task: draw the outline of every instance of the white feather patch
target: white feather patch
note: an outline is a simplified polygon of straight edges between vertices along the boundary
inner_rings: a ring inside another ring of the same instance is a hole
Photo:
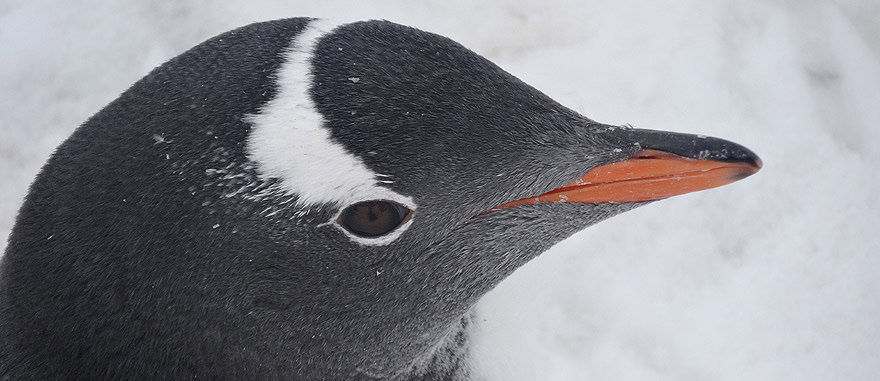
[[[368,200],[392,200],[415,210],[416,206],[412,198],[395,192],[388,188],[379,185],[378,177],[385,177],[370,170],[361,159],[351,153],[340,143],[333,141],[330,133],[310,94],[313,78],[312,58],[318,41],[342,24],[322,19],[314,20],[293,40],[290,48],[284,53],[285,59],[277,74],[278,90],[276,97],[263,106],[259,113],[247,116],[244,120],[253,125],[247,143],[248,158],[257,164],[257,170],[264,179],[276,178],[280,180],[280,190],[296,197],[298,206],[306,208],[311,206],[334,204],[341,207]],[[395,239],[410,223],[406,223],[390,235],[373,239],[364,239],[352,235],[343,229],[352,239],[364,244],[386,244]]]

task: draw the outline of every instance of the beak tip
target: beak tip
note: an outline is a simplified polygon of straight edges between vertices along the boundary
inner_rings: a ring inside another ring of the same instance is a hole
[[[758,172],[763,166],[763,161],[754,153],[747,149],[743,148],[745,154],[738,161],[748,166],[748,171],[749,170],[751,174]]]
[[[729,175],[728,180],[730,183],[738,181],[750,176],[759,171],[759,167],[744,167],[737,171],[734,171]]]
[[[762,160],[759,157],[755,156],[751,163],[754,168],[755,166],[755,172],[756,172],[762,168],[763,164]]]
[[[757,173],[763,166],[763,161],[754,153],[744,147],[739,146],[738,148],[741,148],[740,152],[732,158],[729,157],[728,162],[735,164],[736,169],[729,172],[728,179],[730,183],[738,181]]]
[[[758,172],[762,168],[763,164],[762,160],[755,154],[748,151],[748,155],[736,161],[741,164],[737,165],[737,169],[731,171],[728,177],[728,181],[731,183],[741,180]]]

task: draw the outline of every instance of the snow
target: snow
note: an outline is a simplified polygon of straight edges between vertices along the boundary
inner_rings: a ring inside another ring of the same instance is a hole
[[[28,185],[52,150],[78,125],[156,65],[215,34],[250,22],[290,16],[330,16],[343,19],[385,18],[449,36],[484,55],[571,108],[604,122],[717,136],[743,144],[761,155],[765,165],[759,174],[729,186],[670,199],[624,214],[577,234],[515,273],[479,303],[480,327],[474,344],[478,371],[496,380],[673,379],[699,380],[874,379],[880,372],[880,234],[880,164],[880,7],[876,1],[680,1],[662,2],[547,1],[528,3],[510,0],[473,3],[462,0],[426,3],[397,0],[378,3],[282,1],[170,2],[156,0],[130,3],[89,1],[0,1],[0,219],[0,236],[7,236]]]

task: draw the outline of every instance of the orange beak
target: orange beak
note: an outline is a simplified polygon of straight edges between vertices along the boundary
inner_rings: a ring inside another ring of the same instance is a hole
[[[496,210],[526,204],[549,203],[617,203],[649,201],[717,187],[731,183],[756,173],[761,167],[761,160],[756,158],[748,161],[724,161],[708,160],[685,157],[662,151],[649,149],[641,151],[629,159],[593,168],[582,177],[564,186],[540,195],[508,202],[492,209]]]

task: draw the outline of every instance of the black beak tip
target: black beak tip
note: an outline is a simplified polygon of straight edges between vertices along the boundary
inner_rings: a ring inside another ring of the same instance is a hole
[[[746,164],[753,168],[754,172],[760,170],[763,165],[763,161],[753,152],[742,145],[721,139],[715,138],[704,138],[713,140],[709,144],[714,147],[705,155],[706,150],[703,150],[704,154],[701,156],[708,156],[705,158],[714,160],[735,163],[741,163]]]
[[[762,160],[756,155],[752,153],[752,157],[748,160],[746,162],[752,166],[754,167],[756,172],[762,168],[763,164]]]

